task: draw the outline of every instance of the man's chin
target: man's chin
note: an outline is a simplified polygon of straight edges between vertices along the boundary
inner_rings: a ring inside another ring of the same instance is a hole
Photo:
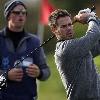
[[[73,35],[71,33],[69,36],[68,34],[66,38],[68,39],[72,39],[73,37]]]

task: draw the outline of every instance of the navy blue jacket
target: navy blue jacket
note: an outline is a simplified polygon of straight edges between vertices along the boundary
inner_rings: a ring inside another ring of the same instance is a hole
[[[7,71],[12,68],[13,68],[15,62],[23,57],[24,57],[32,51],[37,47],[39,47],[40,43],[39,39],[36,36],[29,33],[25,33],[25,35],[21,40],[18,45],[18,46],[15,51],[15,49],[13,43],[9,37],[7,37],[6,32],[6,28],[4,29],[0,32],[0,70]],[[33,98],[37,96],[37,91],[36,78],[29,77],[25,72],[24,75],[24,76],[22,81],[20,82],[10,81],[12,80],[7,79],[7,87],[6,89],[1,91],[1,96],[2,100],[36,100]],[[41,73],[39,77],[37,78],[40,80],[44,80],[48,79],[48,78],[50,75],[50,71],[47,64],[46,63],[45,56],[42,48],[37,49],[39,50],[33,52],[27,59],[26,57],[26,60],[30,60],[31,59],[33,63],[39,66]],[[21,67],[23,67],[22,65]]]

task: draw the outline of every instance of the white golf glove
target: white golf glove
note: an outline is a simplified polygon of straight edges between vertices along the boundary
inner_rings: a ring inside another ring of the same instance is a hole
[[[87,13],[92,17],[96,17],[96,13],[95,12],[91,12],[91,9],[87,8],[88,9],[80,10],[78,14],[83,13]]]

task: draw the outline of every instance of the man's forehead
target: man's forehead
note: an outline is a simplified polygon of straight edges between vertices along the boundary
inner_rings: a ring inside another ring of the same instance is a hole
[[[22,10],[26,11],[26,10],[23,5],[18,5],[12,10],[21,10],[22,12]]]
[[[70,17],[68,16],[64,17],[60,17],[57,21],[57,23],[61,25],[65,25],[72,22]]]

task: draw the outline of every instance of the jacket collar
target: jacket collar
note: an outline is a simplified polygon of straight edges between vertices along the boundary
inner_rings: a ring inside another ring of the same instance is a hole
[[[6,31],[7,27],[3,28],[0,32],[0,35],[5,36],[3,37],[7,37],[7,32]],[[30,36],[29,33],[25,32],[25,37],[29,37]]]

